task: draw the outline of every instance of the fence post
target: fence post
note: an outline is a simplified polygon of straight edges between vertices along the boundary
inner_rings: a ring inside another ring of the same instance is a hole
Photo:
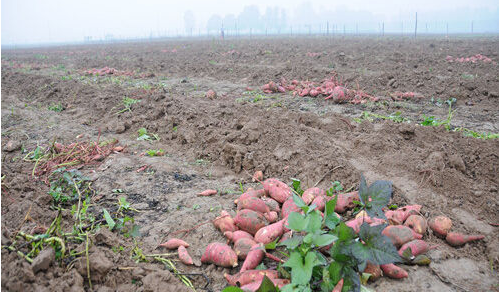
[[[417,13],[416,11],[415,18],[415,31],[414,36],[416,39],[417,33]]]

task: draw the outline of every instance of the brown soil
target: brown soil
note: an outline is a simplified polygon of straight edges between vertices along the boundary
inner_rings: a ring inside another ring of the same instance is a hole
[[[2,246],[8,245],[18,229],[30,234],[38,226],[49,226],[57,215],[46,185],[31,177],[32,163],[23,161],[24,151],[56,141],[71,143],[82,133],[82,139],[96,140],[101,130],[102,139],[118,139],[128,151],[111,155],[99,165],[85,167],[81,170],[94,180],[93,185],[99,197],[93,210],[101,217],[101,207],[112,208],[119,196],[124,196],[138,211],[134,218],[141,227],[140,246],[146,254],[165,252],[156,246],[174,234],[190,243],[189,251],[197,265],[190,267],[174,262],[185,273],[203,273],[209,280],[208,289],[219,291],[225,287],[224,272],[234,273],[238,269],[224,269],[198,263],[207,243],[225,240],[212,224],[204,224],[187,233],[174,233],[214,219],[222,209],[234,210],[233,199],[237,199],[240,181],[245,188],[259,186],[250,182],[254,170],[263,170],[265,177],[277,177],[287,182],[293,177],[300,178],[307,188],[316,184],[325,188],[334,180],[340,180],[346,188],[357,185],[362,172],[370,182],[379,179],[392,180],[394,185],[394,204],[416,203],[423,205],[423,213],[427,218],[443,214],[453,219],[455,231],[484,234],[486,239],[457,249],[430,235],[425,239],[440,246],[429,254],[433,261],[429,267],[407,267],[410,277],[402,282],[382,278],[370,287],[382,291],[489,291],[498,288],[499,249],[498,182],[499,140],[482,140],[447,131],[442,127],[423,127],[416,124],[424,113],[444,120],[449,109],[443,101],[453,97],[457,99],[452,127],[462,126],[481,132],[499,132],[497,97],[499,91],[498,64],[461,64],[445,62],[446,55],[458,57],[481,53],[499,62],[499,39],[381,39],[310,39],[207,41],[179,41],[51,48],[4,51],[2,55],[2,174]],[[129,256],[133,240],[103,228],[93,238],[89,252],[93,291],[137,291],[188,290],[179,280],[158,263],[135,263]],[[2,288],[11,291],[90,290],[84,257],[72,264],[52,262],[51,267],[34,273],[32,266],[15,253],[2,248]],[[351,86],[385,98],[383,102],[360,105],[338,104],[318,99],[275,94],[261,98],[245,89],[249,86],[255,88],[270,80],[278,81],[281,77],[321,81],[333,70]],[[356,123],[352,119],[364,111],[387,115],[398,110],[413,123],[382,121]],[[83,70],[106,67],[138,72],[137,77],[87,76]],[[420,100],[393,102],[388,96],[395,91],[415,91],[425,96]],[[137,141],[137,130],[143,127],[160,136],[160,142]],[[129,111],[119,114],[124,96],[142,99]],[[199,197],[195,194],[207,188],[219,189],[221,194],[211,197]],[[165,149],[165,157],[140,156],[147,149]],[[201,276],[191,276],[197,289],[204,287],[207,280]],[[212,87],[217,93],[217,99],[206,99],[203,94]],[[59,113],[47,109],[58,102],[66,109]],[[307,57],[306,52],[322,52],[318,57]],[[145,172],[135,171],[144,164],[150,166]],[[176,48],[178,53],[165,53],[160,50]],[[112,189],[123,189],[123,194],[113,193]],[[62,215],[70,221],[69,210]],[[224,54],[235,49],[237,54]],[[112,251],[120,246],[125,251]]]

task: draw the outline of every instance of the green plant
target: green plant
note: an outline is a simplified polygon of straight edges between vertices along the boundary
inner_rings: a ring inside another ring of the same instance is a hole
[[[152,149],[146,151],[146,155],[151,156],[149,157],[159,156],[163,156],[165,152],[164,151],[163,149],[156,150]]]
[[[135,99],[124,96],[122,100],[122,102],[123,106],[125,107],[116,113],[119,114],[128,111],[132,112],[132,106],[137,103],[142,101],[139,99]]]
[[[53,104],[48,107],[49,110],[56,112],[61,112],[65,109],[64,108],[61,103],[57,103],[59,104]]]
[[[209,63],[211,65],[215,65],[218,63],[216,61],[212,60],[210,60]]]
[[[138,131],[138,136],[137,140],[141,140],[150,141],[157,140],[159,141],[160,139],[158,135],[153,133],[148,133],[146,128],[140,128]]]
[[[90,187],[91,183],[90,179],[82,175],[82,173],[76,169],[68,170],[64,167],[62,167],[54,171],[53,171],[51,175],[50,188],[48,192],[52,197],[55,205],[62,205],[76,201],[80,196],[82,200],[85,200],[91,196],[94,192]]]
[[[387,116],[382,115],[365,111],[364,110],[359,118],[356,118],[352,119],[356,122],[360,123],[365,120],[372,122],[376,119],[389,120],[399,123],[406,122],[410,122],[410,120],[402,116],[402,112],[398,111]]]

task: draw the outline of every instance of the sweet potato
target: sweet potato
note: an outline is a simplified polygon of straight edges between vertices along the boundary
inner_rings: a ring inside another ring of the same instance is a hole
[[[269,223],[273,223],[277,221],[279,218],[279,217],[278,213],[274,211],[269,211],[271,212],[265,213],[263,214],[266,219]]]
[[[358,191],[353,191],[353,192],[342,194],[337,194],[338,198],[337,203],[335,207],[335,212],[340,213],[342,213],[346,211],[355,207],[355,205],[353,202],[354,200],[358,201],[360,200],[359,196]]]
[[[385,228],[382,232],[382,234],[388,237],[389,237],[392,242],[397,248],[401,246],[406,243],[415,239],[421,239],[422,235],[419,234],[410,228],[406,226],[400,225],[390,225]]]
[[[255,190],[250,188],[237,199],[233,202],[237,205],[240,200],[244,200],[250,197],[254,197],[258,198],[262,197],[265,193],[265,190],[261,189],[262,190]]]
[[[266,179],[263,183],[263,186],[266,193],[268,195],[280,203],[284,203],[291,195],[291,190],[288,185],[274,178],[268,178],[270,179]]]
[[[251,283],[249,283],[243,286],[241,286],[241,289],[246,292],[254,292],[258,290],[258,289],[261,285],[263,278],[261,280],[255,281]],[[290,283],[291,282],[287,279],[271,279],[269,278],[273,283],[276,286],[280,288]]]
[[[247,270],[251,270],[255,268],[260,264],[263,259],[265,254],[265,250],[264,245],[260,243],[261,244],[256,244],[252,247],[247,256],[242,266],[240,271],[243,272]]]
[[[267,225],[266,218],[260,213],[252,210],[244,209],[238,211],[236,216],[234,219],[235,224],[242,230],[247,232],[253,235],[261,228]]]
[[[375,281],[381,277],[382,275],[382,271],[379,265],[374,264],[368,261],[366,267],[363,272],[371,274],[371,276],[369,279],[369,281]]]
[[[240,260],[244,260],[248,254],[252,246],[256,244],[256,243],[253,239],[247,238],[242,238],[238,240],[236,240],[234,246],[234,250],[236,254]]]
[[[214,220],[213,223],[221,232],[232,231],[232,232],[237,230],[238,229],[236,225],[235,224],[234,220],[227,211],[223,210],[222,209],[221,214],[221,215]]]
[[[201,263],[212,263],[218,266],[225,267],[235,267],[238,265],[237,260],[238,258],[235,252],[226,244],[217,242],[213,242],[208,245],[204,253],[201,258]]]
[[[341,292],[343,287],[344,280],[342,277],[335,286],[333,290],[331,291],[334,292]]]
[[[277,279],[279,275],[278,276],[278,271],[274,270],[248,270],[234,275],[224,274],[224,276],[227,281],[229,285],[234,286],[238,284],[241,286],[257,281],[262,280],[265,275],[270,279]]]
[[[193,260],[192,259],[188,253],[185,247],[181,245],[181,246],[178,247],[178,252],[179,258],[181,261],[183,263],[187,265],[191,265],[193,264]]]
[[[446,237],[446,241],[452,246],[457,247],[464,245],[469,242],[471,241],[480,240],[484,238],[484,236],[482,235],[466,235],[459,233],[453,232],[449,232]]]
[[[419,205],[415,204],[416,205],[409,205],[396,209],[396,211],[401,211],[406,212],[412,210],[416,212],[417,213],[419,213],[422,207],[423,206]]]
[[[255,240],[258,244],[259,243],[267,244],[273,241],[282,235],[284,231],[283,225],[285,220],[281,220],[277,222],[267,226],[263,227],[256,232],[255,236]]]
[[[309,205],[314,199],[315,197],[320,196],[326,196],[326,191],[320,188],[314,187],[312,188],[306,189],[302,195],[302,198],[305,203],[305,204]]]
[[[282,218],[286,218],[290,213],[295,212],[300,212],[302,211],[294,202],[292,198],[290,198],[284,202],[282,206],[282,209],[281,214]]]
[[[311,204],[317,206],[316,210],[323,211],[324,211],[325,207],[326,199],[327,201],[326,196],[316,196],[313,200]]]
[[[399,255],[402,256],[404,251],[408,248],[410,247],[411,249],[412,255],[415,256],[426,253],[429,249],[429,246],[425,241],[418,239],[405,243],[399,250]]]
[[[271,198],[266,197],[262,197],[262,199],[266,204],[269,208],[270,211],[273,211],[280,212],[280,204],[278,202]]]
[[[437,217],[430,219],[428,223],[429,226],[437,236],[444,237],[446,237],[447,234],[450,230],[452,226],[452,220],[445,216],[437,216]]]
[[[237,205],[237,210],[246,209],[248,209],[256,211],[262,213],[266,213],[270,211],[269,208],[262,199],[255,197],[246,197],[248,198],[239,199]]]
[[[292,231],[288,231],[286,232],[285,232],[279,241],[279,243],[280,243],[286,240],[291,238],[292,236]],[[284,225],[286,223],[283,223],[283,230],[285,230]]]
[[[261,171],[256,171],[253,176],[252,179],[253,182],[259,182],[263,181],[263,172]]]
[[[396,279],[408,278],[408,273],[403,268],[399,267],[392,263],[390,264],[381,265],[381,268],[384,274],[385,275],[391,278]]]
[[[253,236],[247,232],[246,231],[238,230],[233,232],[231,231],[224,232],[224,236],[230,241],[235,242],[242,238],[246,238],[253,239]]]
[[[358,233],[360,230],[360,226],[365,222],[369,224],[377,225],[385,223],[383,219],[377,218],[371,218],[367,216],[363,216],[365,217],[358,217],[354,219],[352,219],[346,222],[346,225],[354,229],[355,233]]]
[[[197,194],[199,196],[209,196],[217,194],[217,190],[208,189],[204,191]]]
[[[425,218],[420,215],[410,215],[406,220],[403,225],[406,226],[410,228],[415,231],[415,232],[420,234],[423,235],[426,233],[427,227],[427,223],[425,219]]]
[[[164,247],[165,247],[168,249],[176,249],[180,246],[189,247],[189,244],[181,239],[173,238],[166,242],[159,245],[159,246]]]
[[[406,219],[411,215],[416,215],[419,213],[415,210],[410,209],[406,210],[389,210],[385,212],[385,215],[390,223],[390,224],[395,225],[399,225],[403,224]]]

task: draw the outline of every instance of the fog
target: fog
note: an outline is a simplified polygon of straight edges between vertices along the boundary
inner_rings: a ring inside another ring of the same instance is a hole
[[[1,4],[1,45],[74,42],[139,38],[220,35],[222,28],[226,36],[257,34],[354,34],[381,33],[414,34],[415,14],[418,13],[418,33],[499,33],[499,1],[495,0],[412,1],[394,0],[375,1],[367,0],[332,1],[323,0],[319,1],[287,0],[265,1],[261,0],[245,1],[207,1],[197,0],[169,1],[91,0],[87,1],[31,0],[3,0]]]

